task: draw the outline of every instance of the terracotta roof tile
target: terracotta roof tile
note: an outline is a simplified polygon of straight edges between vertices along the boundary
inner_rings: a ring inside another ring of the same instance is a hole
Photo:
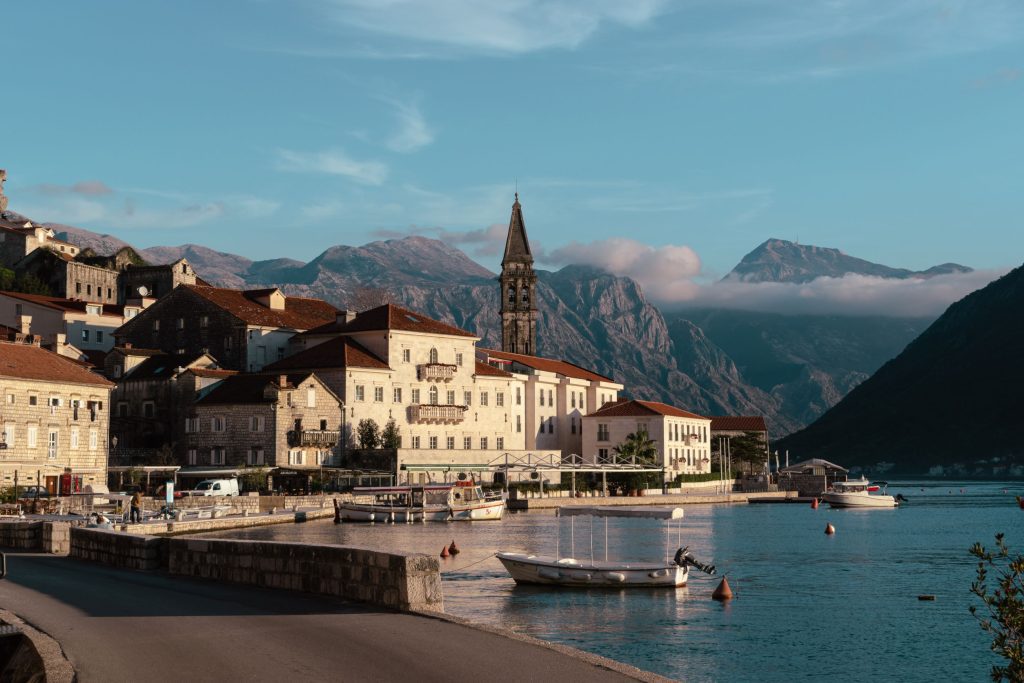
[[[330,304],[320,299],[285,296],[285,308],[281,310],[271,309],[255,301],[243,290],[220,288],[197,285],[181,285],[181,287],[202,297],[248,324],[264,326],[306,330],[334,321],[339,310]]]
[[[185,372],[190,372],[198,377],[217,378],[223,378],[239,374],[240,371],[223,369],[201,368],[187,368]]]
[[[124,374],[123,381],[134,381],[148,379],[159,379],[173,376],[177,368],[187,368],[189,364],[204,356],[206,354],[177,355],[166,354],[151,356]]]
[[[124,307],[120,305],[90,302],[51,296],[5,291],[0,291],[0,295],[6,296],[45,307],[60,311],[86,313],[86,305],[102,305],[102,316],[123,318]]]
[[[252,404],[271,403],[275,400],[265,397],[265,388],[270,384],[278,385],[280,374],[250,374],[246,373],[229,376],[215,386],[204,396],[198,400],[196,404]],[[314,374],[310,372],[287,374],[287,382],[289,386],[297,386]]]
[[[591,413],[586,417],[638,417],[656,415],[697,419],[710,419],[663,403],[637,400],[621,400],[614,403],[607,404],[595,412]]]
[[[478,335],[430,318],[414,311],[392,304],[386,304],[361,313],[349,322],[335,321],[307,331],[307,335],[334,333],[348,333],[383,330],[395,330],[433,334],[477,338]]]
[[[512,374],[501,369],[495,367],[479,360],[476,360],[475,373],[476,375],[500,377],[512,377]]]
[[[760,431],[767,432],[767,427],[763,416],[712,416],[711,431]]]
[[[99,375],[89,371],[84,365],[37,346],[26,344],[0,342],[0,377],[7,377],[19,379],[44,381],[58,383],[86,384],[104,388],[113,387],[113,383]]]
[[[310,370],[333,368],[355,367],[385,369],[390,369],[389,365],[357,342],[345,337],[337,337],[271,364],[263,368],[268,371],[305,369]]]
[[[507,361],[525,366],[536,370],[555,373],[568,377],[593,381],[614,383],[614,380],[564,360],[557,360],[493,350],[479,349],[490,358]]]

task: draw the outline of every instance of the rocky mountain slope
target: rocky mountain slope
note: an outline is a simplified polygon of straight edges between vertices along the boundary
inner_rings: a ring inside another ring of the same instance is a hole
[[[920,473],[939,465],[961,474],[1000,474],[1024,464],[1024,452],[1019,433],[1019,420],[1024,404],[1019,388],[1024,380],[1024,315],[1024,266],[955,303],[901,353],[856,388],[810,426],[786,438],[777,446],[791,450],[791,458],[820,457],[845,463],[869,466],[882,462],[892,463],[895,471]]]
[[[805,245],[779,239],[769,239],[745,256],[740,262],[724,279],[748,282],[782,282],[805,283],[820,277],[841,277],[847,274],[855,274],[888,278],[930,277],[941,274],[956,272],[970,272],[970,268],[952,263],[935,266],[924,271],[915,271],[878,264],[847,255],[837,249]]]

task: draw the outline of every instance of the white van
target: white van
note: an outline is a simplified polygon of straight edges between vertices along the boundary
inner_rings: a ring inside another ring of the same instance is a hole
[[[239,496],[238,479],[210,479],[199,482],[191,494],[195,496]]]

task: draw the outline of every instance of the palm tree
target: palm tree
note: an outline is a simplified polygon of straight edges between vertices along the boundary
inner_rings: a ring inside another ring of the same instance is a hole
[[[620,462],[627,461],[632,464],[644,466],[652,466],[656,465],[657,451],[654,441],[650,438],[646,429],[640,427],[636,432],[628,434],[623,442],[612,449],[619,457]],[[635,472],[626,476],[625,485],[631,489],[642,489],[647,487],[650,474]]]

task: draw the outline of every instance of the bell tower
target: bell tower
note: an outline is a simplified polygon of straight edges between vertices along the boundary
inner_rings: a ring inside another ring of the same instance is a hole
[[[535,293],[537,279],[533,269],[533,259],[528,240],[519,199],[516,192],[510,221],[499,281],[501,289],[502,351],[536,356],[536,335],[537,311]]]

